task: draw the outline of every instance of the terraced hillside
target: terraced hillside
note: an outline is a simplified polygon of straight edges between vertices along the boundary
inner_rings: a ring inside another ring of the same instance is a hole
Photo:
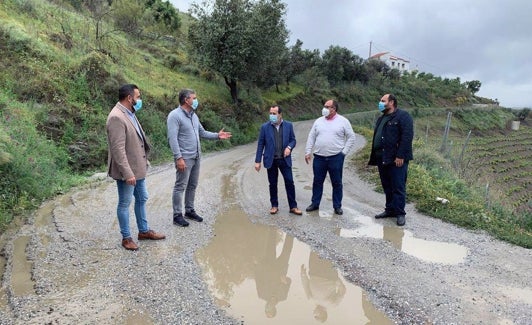
[[[489,184],[489,191],[492,195],[504,198],[501,203],[517,212],[532,212],[532,129],[529,121],[521,121],[520,130],[509,131],[503,134],[486,137],[473,137],[468,147],[469,164],[468,169],[471,177],[478,180],[479,184]]]

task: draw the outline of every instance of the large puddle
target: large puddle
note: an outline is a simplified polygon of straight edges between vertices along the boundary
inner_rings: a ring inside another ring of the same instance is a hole
[[[361,226],[351,229],[344,228],[340,229],[340,236],[347,238],[360,237],[365,237],[381,239],[388,241],[396,248],[423,261],[444,264],[458,264],[463,262],[468,254],[468,249],[464,246],[453,243],[426,240],[415,238],[411,232],[399,227],[385,225],[375,222],[373,218],[358,214],[354,219]]]
[[[203,270],[206,281],[218,304],[234,317],[246,324],[309,324],[326,322],[332,324],[393,324],[390,320],[369,302],[363,290],[345,280],[329,261],[322,259],[305,244],[274,227],[251,223],[242,210],[234,207],[217,218],[214,227],[215,236],[209,245],[197,252],[197,260]]]

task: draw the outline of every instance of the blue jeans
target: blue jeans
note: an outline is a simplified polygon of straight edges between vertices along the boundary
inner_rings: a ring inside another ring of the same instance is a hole
[[[271,167],[267,169],[267,172],[269,184],[270,201],[272,207],[278,207],[278,175],[280,170],[284,180],[285,188],[290,209],[297,207],[294,182],[292,172],[292,168],[288,166],[284,159],[274,159]]]
[[[173,216],[194,210],[195,193],[199,181],[200,167],[200,158],[194,158],[192,159],[185,159],[186,169],[182,172],[176,169],[176,180],[174,186],[172,198],[173,208]],[[184,205],[185,211],[183,211],[183,195],[184,197]]]
[[[408,161],[405,161],[402,167],[397,167],[394,163],[386,165],[378,165],[379,174],[386,200],[385,211],[397,215],[405,215],[406,193],[406,186],[408,166]]]
[[[333,207],[335,209],[341,208],[343,195],[343,186],[342,179],[343,167],[345,156],[342,152],[333,156],[326,157],[324,156],[314,155],[313,166],[313,171],[314,175],[312,191],[312,198],[311,202],[313,206],[319,207],[323,192],[323,186],[327,173],[329,173],[333,191],[332,193]]]
[[[129,207],[134,196],[135,200],[134,209],[137,226],[139,232],[145,232],[149,230],[146,214],[146,203],[148,199],[148,194],[145,183],[145,179],[136,180],[136,185],[134,186],[128,185],[124,180],[116,180],[118,192],[118,199],[117,214],[121,233],[123,238],[127,238],[131,237],[129,222]]]

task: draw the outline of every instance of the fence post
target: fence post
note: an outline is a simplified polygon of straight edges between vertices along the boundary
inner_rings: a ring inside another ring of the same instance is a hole
[[[443,153],[446,151],[447,143],[448,136],[450,127],[452,112],[448,112],[447,119],[444,131],[443,137],[442,144],[440,148],[440,152]]]
[[[489,191],[489,182],[487,182],[485,190],[485,200],[486,208],[488,208],[489,210],[490,206]]]

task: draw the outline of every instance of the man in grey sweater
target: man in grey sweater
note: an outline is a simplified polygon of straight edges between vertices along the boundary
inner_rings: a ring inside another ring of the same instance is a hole
[[[198,106],[198,101],[195,91],[190,89],[184,89],[179,92],[178,96],[180,105],[169,113],[167,120],[167,131],[169,144],[173,154],[176,170],[176,181],[174,186],[172,198],[173,208],[173,220],[174,224],[184,227],[190,225],[183,217],[202,223],[203,219],[195,211],[194,205],[195,193],[198,183],[200,170],[201,150],[200,138],[211,139],[228,139],[232,136],[230,132],[225,132],[222,128],[218,133],[206,131],[201,124],[197,115],[195,112]],[[183,196],[184,198],[184,209],[185,213],[183,216]]]

